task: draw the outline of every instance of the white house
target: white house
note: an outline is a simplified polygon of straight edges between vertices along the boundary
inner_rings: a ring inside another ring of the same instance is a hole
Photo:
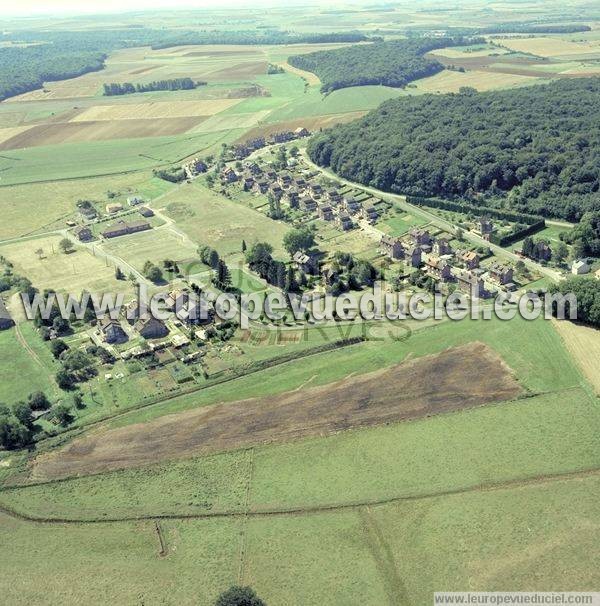
[[[578,275],[582,275],[590,273],[590,267],[585,260],[577,260],[573,262],[571,269],[572,274]]]

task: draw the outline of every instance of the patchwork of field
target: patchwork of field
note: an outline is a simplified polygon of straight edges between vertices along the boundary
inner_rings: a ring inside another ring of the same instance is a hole
[[[67,254],[60,251],[59,244],[63,237],[58,235],[32,239],[27,239],[7,244],[0,245],[0,253],[13,263],[16,273],[28,277],[38,290],[53,289],[59,292],[78,294],[84,290],[92,292],[119,292],[130,290],[131,286],[128,282],[115,280],[115,266],[99,256],[95,256],[91,251],[83,247],[77,247],[74,252]]]
[[[518,52],[528,53],[542,57],[569,57],[578,56],[585,57],[591,55],[600,55],[600,41],[578,42],[573,42],[564,38],[552,37],[542,37],[520,38],[516,37],[501,40],[502,46]]]
[[[458,92],[461,87],[472,87],[479,91],[483,91],[529,85],[539,81],[539,79],[530,76],[482,71],[471,71],[461,72],[448,70],[444,70],[433,76],[419,80],[414,83],[415,88],[423,92],[434,93],[443,93]]]
[[[119,139],[132,139],[150,137],[158,137],[182,134],[192,129],[203,120],[199,117],[176,117],[178,118],[144,119],[131,119],[115,120],[104,118],[97,121],[80,121],[76,119],[72,122],[50,124],[23,128],[12,136],[0,142],[0,150],[7,150],[66,143],[74,143],[100,141]]]
[[[520,393],[520,388],[497,354],[482,344],[476,343],[447,351],[432,357],[426,357],[381,371],[348,379],[322,387],[310,388],[281,395],[275,400],[248,400],[206,408],[176,416],[169,416],[141,425],[135,425],[77,439],[66,447],[37,459],[32,474],[54,479],[74,475],[88,474],[151,463],[155,461],[242,448],[273,441],[286,441],[304,436],[325,435],[343,430],[421,417],[476,406],[484,403],[512,399]],[[434,375],[435,385],[430,384]]]
[[[141,119],[149,119],[154,120],[161,119],[192,117],[201,117],[213,115],[231,107],[241,101],[238,99],[219,99],[215,100],[204,100],[164,102],[132,103],[113,105],[97,105],[85,110],[70,121],[74,122],[134,120]]]

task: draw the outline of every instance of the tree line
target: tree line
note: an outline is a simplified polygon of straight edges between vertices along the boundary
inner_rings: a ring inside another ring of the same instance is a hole
[[[433,75],[444,69],[443,65],[435,59],[424,57],[425,53],[435,49],[467,43],[463,38],[421,38],[383,42],[366,45],[357,45],[339,49],[320,51],[308,54],[291,56],[288,61],[293,67],[315,73],[322,82],[321,91],[328,92],[345,87],[369,85],[383,85],[393,87],[405,87],[410,81]],[[469,40],[470,43],[481,40]]]
[[[149,82],[144,84],[140,83],[134,84],[129,82],[121,83],[105,83],[103,86],[104,96],[116,96],[137,93],[141,93],[155,91],[166,91],[191,90],[208,83],[200,81],[195,81],[188,77],[183,78],[169,79]]]
[[[479,93],[469,90],[456,94],[414,96],[389,100],[360,120],[328,130],[311,140],[308,149],[311,159],[320,165],[330,167],[342,177],[380,189],[415,196],[439,196],[464,200],[470,204],[577,221],[587,211],[600,211],[600,103],[600,78],[559,80],[549,84],[510,90]]]

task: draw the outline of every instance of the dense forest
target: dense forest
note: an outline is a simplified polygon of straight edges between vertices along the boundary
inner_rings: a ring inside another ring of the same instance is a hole
[[[123,83],[112,83],[103,85],[104,92],[104,96],[116,96],[137,93],[141,93],[155,91],[166,91],[189,90],[195,89],[196,87],[206,85],[206,82],[195,81],[188,77],[156,81],[142,84],[140,83],[135,84],[127,82]]]
[[[162,30],[146,28],[125,28],[117,29],[74,31],[42,31],[27,30],[0,33],[0,42],[16,42],[30,46],[6,46],[0,48],[0,100],[43,87],[44,82],[73,78],[86,73],[103,69],[107,54],[116,49],[149,45],[155,48],[162,48],[183,44],[276,44],[340,42],[359,42],[367,39],[365,35],[355,32],[343,33],[295,34],[277,30],[238,32]]]
[[[442,38],[419,38],[417,39],[382,42],[366,45],[357,45],[339,49],[323,51],[289,57],[288,62],[294,67],[315,73],[322,82],[321,91],[328,92],[345,87],[367,85],[384,85],[394,87],[402,87],[413,80],[432,75],[442,70],[443,66],[437,61],[423,56],[426,52],[439,48],[467,43],[464,39]]]
[[[479,93],[467,88],[459,94],[413,96],[389,100],[360,120],[322,133],[309,143],[309,154],[315,163],[330,167],[343,177],[384,190],[419,196],[438,196],[465,199],[471,203],[509,209],[539,215],[579,220],[585,211],[600,210],[600,78],[561,80],[553,83],[511,90]]]
[[[75,52],[71,49],[60,45],[41,44],[27,47],[8,47],[0,49],[0,100],[42,87],[44,82],[76,77],[85,73],[103,69],[106,54],[100,51],[88,51],[80,50]]]

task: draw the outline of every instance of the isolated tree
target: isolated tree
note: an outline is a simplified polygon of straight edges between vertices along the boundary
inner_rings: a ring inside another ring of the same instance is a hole
[[[36,249],[35,253],[38,257],[39,260],[41,260],[44,254],[44,252],[42,248],[37,248],[39,249]]]
[[[241,250],[243,254],[244,253],[247,251],[247,245],[245,241],[246,240],[242,240]]]
[[[314,234],[313,230],[307,227],[303,227],[301,228],[296,228],[289,231],[284,235],[283,244],[288,253],[292,256],[299,250],[309,250],[314,244]]]
[[[125,278],[125,276],[121,269],[117,266],[115,270],[115,278],[118,280],[124,280]]]
[[[217,269],[216,281],[218,285],[221,289],[226,290],[231,286],[231,276],[228,268],[225,262],[221,259],[219,259]]]
[[[59,247],[62,252],[66,254],[73,252],[75,248],[71,240],[67,238],[63,238],[59,243]]]
[[[218,253],[216,250],[212,249],[210,252],[208,259],[208,263],[211,268],[215,270],[217,269],[219,264],[220,258]]]
[[[66,427],[71,424],[74,420],[71,407],[67,404],[64,403],[57,406],[53,411],[53,416],[58,422],[61,426]]]
[[[50,406],[50,402],[44,392],[40,391],[37,391],[29,394],[28,399],[29,404],[32,410],[47,410]]]
[[[21,401],[16,403],[13,408],[13,413],[16,419],[25,427],[31,431],[33,428],[34,419],[31,408],[29,404]]]
[[[72,388],[75,382],[74,378],[70,372],[64,368],[61,368],[56,374],[56,381],[59,387],[64,390],[68,390]]]
[[[155,283],[161,282],[163,279],[163,275],[161,269],[150,261],[147,261],[144,265],[143,269],[143,273],[146,278]]]
[[[215,603],[215,606],[266,606],[266,603],[258,597],[255,591],[251,587],[233,586],[220,595]]]
[[[58,359],[63,352],[69,349],[68,345],[64,341],[60,339],[56,339],[50,343],[50,349],[54,357],[54,358]]]
[[[558,265],[562,265],[568,257],[569,251],[567,245],[561,241],[556,246],[553,252],[553,259]]]
[[[83,401],[83,397],[80,391],[76,391],[73,395],[73,404],[75,408],[80,409],[85,408],[85,405]]]

